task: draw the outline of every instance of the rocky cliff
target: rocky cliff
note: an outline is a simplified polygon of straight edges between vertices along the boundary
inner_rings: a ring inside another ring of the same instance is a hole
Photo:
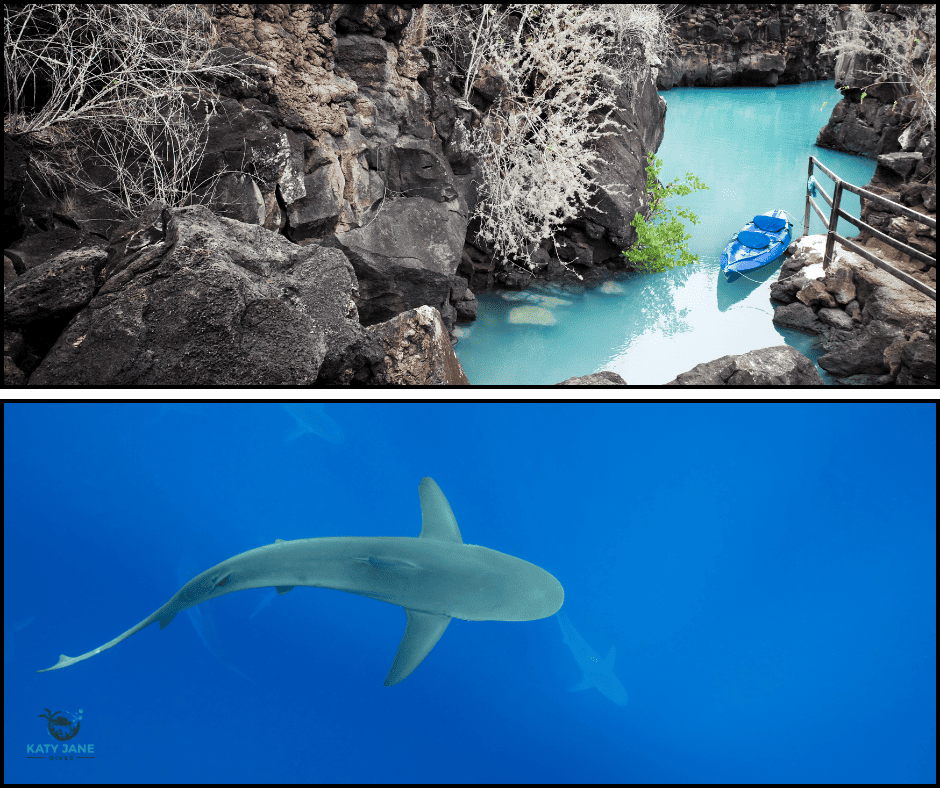
[[[863,18],[852,18],[846,10],[839,10],[833,21],[835,30],[845,36],[854,28],[860,29],[853,43],[863,51],[841,55],[836,62],[835,84],[845,95],[834,109],[828,124],[820,131],[816,145],[874,158],[879,162],[871,182],[864,188],[933,219],[934,228],[898,215],[863,199],[861,219],[884,233],[936,259],[936,146],[935,115],[936,34],[935,9],[927,5],[868,5]],[[878,251],[884,258],[936,289],[936,265],[923,263],[899,252],[863,230],[858,242]],[[897,53],[895,64],[887,64],[884,53],[890,45]],[[912,84],[912,78],[921,83],[920,89]]]
[[[461,79],[423,39],[421,5],[276,5],[210,5],[218,41],[216,57],[235,66],[244,78],[218,81],[214,115],[205,104],[192,106],[195,117],[209,118],[208,139],[197,181],[221,176],[205,205],[173,208],[156,202],[145,215],[127,220],[91,190],[41,190],[32,176],[36,139],[5,137],[5,212],[14,231],[5,241],[5,367],[10,381],[40,384],[326,384],[404,382],[466,382],[450,347],[427,352],[437,368],[419,375],[394,371],[416,331],[434,338],[419,347],[438,347],[457,322],[476,318],[474,289],[502,282],[522,286],[529,275],[508,274],[484,243],[468,241],[468,219],[477,199],[478,164],[467,153],[460,135],[486,116],[498,94],[492,75],[481,69],[465,102]],[[663,137],[665,108],[648,70],[635,94],[619,93],[615,115],[624,131],[597,144],[599,190],[595,202],[555,237],[530,250],[537,269],[563,278],[613,259],[634,239],[633,214],[647,210],[645,163]],[[401,319],[411,314],[415,323],[382,333],[379,327]],[[432,307],[443,330],[433,329],[423,306]],[[114,174],[89,167],[105,186]]]
[[[676,87],[700,86],[719,87],[743,85],[772,86],[833,78],[833,58],[821,53],[826,34],[825,15],[820,4],[691,4],[670,6],[675,53],[666,59],[658,68],[657,89],[666,90]]]

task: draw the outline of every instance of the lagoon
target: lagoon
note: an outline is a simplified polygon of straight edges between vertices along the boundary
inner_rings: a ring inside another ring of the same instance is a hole
[[[540,286],[525,292],[479,293],[478,319],[471,325],[458,327],[456,353],[472,385],[545,385],[607,369],[619,373],[630,385],[661,385],[700,363],[769,346],[787,343],[816,362],[820,339],[773,325],[769,289],[785,257],[729,284],[719,272],[719,256],[730,238],[755,214],[783,207],[794,219],[793,239],[803,233],[808,157],[813,155],[845,181],[865,187],[876,169],[874,160],[815,147],[815,139],[842,95],[830,81],[771,88],[678,88],[660,93],[668,103],[664,139],[656,155],[664,162],[660,178],[664,184],[693,172],[710,189],[670,199],[670,207],[685,206],[701,218],[697,226],[686,222],[690,249],[701,262],[660,274],[620,274],[595,287]],[[843,191],[843,210],[857,217],[860,213],[859,198]],[[813,213],[808,233],[822,233],[824,224]],[[857,229],[842,220],[839,233],[854,238]],[[832,182],[818,171],[813,174],[831,196]],[[827,383],[830,375],[817,367]]]

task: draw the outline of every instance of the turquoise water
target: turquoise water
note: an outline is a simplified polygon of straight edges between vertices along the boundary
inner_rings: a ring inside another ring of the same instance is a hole
[[[522,293],[481,294],[477,322],[459,329],[457,354],[471,384],[552,384],[605,369],[615,371],[632,385],[661,385],[700,363],[785,342],[816,361],[818,339],[773,325],[769,288],[785,258],[728,284],[719,273],[719,257],[728,240],[755,214],[782,207],[796,220],[794,239],[802,233],[809,155],[813,155],[844,180],[864,187],[874,173],[875,161],[815,147],[815,139],[841,96],[830,81],[772,88],[683,88],[661,93],[668,103],[664,140],[656,155],[664,162],[660,178],[665,185],[691,171],[710,189],[671,199],[671,206],[686,206],[702,220],[696,225],[688,224],[690,250],[699,256],[701,263],[660,274],[622,274],[595,288],[546,287]],[[844,191],[843,209],[857,217],[860,210],[857,196]],[[851,238],[858,231],[843,219],[838,232]],[[816,170],[816,178],[831,197],[832,181]],[[821,233],[823,225],[813,212],[809,234]]]

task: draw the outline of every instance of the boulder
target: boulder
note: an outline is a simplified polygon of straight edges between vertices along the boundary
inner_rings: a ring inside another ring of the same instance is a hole
[[[844,306],[856,298],[856,290],[852,275],[852,271],[846,267],[839,267],[830,270],[823,281],[826,289],[835,299],[838,304]]]
[[[371,326],[369,330],[378,338],[384,349],[384,358],[373,366],[373,383],[377,385],[470,385],[456,355],[440,315],[437,310],[429,306],[422,306],[398,315],[389,321]]]
[[[845,377],[858,374],[867,374],[880,375],[889,373],[889,366],[885,359],[885,352],[890,345],[904,338],[903,330],[879,321],[875,321],[864,326],[859,332],[845,332],[834,330],[825,344],[828,352],[818,358],[819,366],[834,375]]]
[[[793,348],[783,345],[756,350],[740,355],[728,355],[710,362],[699,364],[691,370],[681,374],[666,385],[741,385],[764,386],[793,385],[824,385],[822,378],[812,362]]]
[[[850,316],[840,309],[834,308],[822,308],[816,315],[823,324],[837,328],[849,330],[854,329],[854,322],[851,316]]]
[[[554,384],[557,386],[573,386],[577,385],[598,386],[621,386],[628,385],[626,381],[618,374],[607,370],[584,376],[570,378],[560,383]]]
[[[823,325],[811,308],[801,303],[795,303],[774,308],[773,323],[786,328],[790,328],[813,334],[821,334],[825,330]]]
[[[901,366],[897,378],[897,385],[915,385],[936,386],[936,343],[923,334],[919,334],[901,348],[900,357]]]
[[[94,247],[102,245],[102,240],[70,225],[58,222],[48,231],[30,233],[13,243],[4,250],[5,257],[9,257],[16,273],[21,274],[30,269],[44,264],[61,253]]]
[[[818,280],[812,280],[796,293],[796,298],[805,305],[818,308],[822,307],[833,308],[836,304],[834,298],[827,292],[823,283]]]
[[[22,329],[41,321],[70,318],[90,302],[94,294],[96,274],[103,269],[107,261],[107,253],[103,244],[99,243],[78,249],[61,252],[50,259],[28,269],[11,284],[4,289],[4,326],[13,328]]]
[[[11,386],[26,386],[26,376],[19,364],[27,351],[22,333],[8,329],[4,329],[4,385]]]
[[[439,202],[421,196],[386,202],[371,221],[364,227],[336,234],[324,240],[326,244],[341,250],[352,264],[359,282],[359,316],[362,323],[368,325],[386,321],[403,312],[425,305],[441,310],[449,298],[463,247],[466,228],[465,204],[460,197],[448,202]]]
[[[74,317],[28,381],[30,385],[310,385],[317,381],[321,365],[332,354],[329,338],[348,325],[350,332],[359,329],[354,303],[355,277],[350,264],[337,250],[316,246],[298,247],[270,230],[217,216],[203,205],[172,209],[155,202],[137,219],[122,224],[112,236],[101,288],[88,305]]]

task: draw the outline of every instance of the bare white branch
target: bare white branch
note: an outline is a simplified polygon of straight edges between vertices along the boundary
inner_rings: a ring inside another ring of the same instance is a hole
[[[62,174],[66,182],[104,195],[116,208],[136,216],[154,199],[162,199],[172,206],[191,200],[196,186],[192,181],[202,156],[213,111],[215,79],[246,79],[233,63],[221,64],[213,55],[217,35],[204,8],[197,5],[79,5],[33,4],[6,9],[4,54],[7,95],[3,130],[47,145],[59,160],[70,162]],[[84,171],[83,162],[92,157],[116,174],[116,181],[104,187]],[[38,153],[34,158],[38,174],[48,174],[55,164]],[[49,96],[38,95],[40,85]]]

